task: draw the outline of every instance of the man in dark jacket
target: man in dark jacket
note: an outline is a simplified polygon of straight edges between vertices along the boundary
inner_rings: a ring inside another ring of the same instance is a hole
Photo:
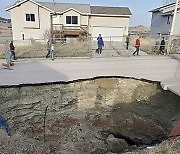
[[[15,51],[15,47],[13,43],[13,41],[11,41],[10,46],[10,50],[11,54],[10,59],[13,57],[14,60],[16,60]]]
[[[165,46],[165,42],[164,37],[162,37],[162,41],[161,41],[159,50],[159,54],[162,54],[160,53],[164,54]]]
[[[129,48],[130,36],[130,35],[129,33],[126,37],[126,50],[130,49]]]

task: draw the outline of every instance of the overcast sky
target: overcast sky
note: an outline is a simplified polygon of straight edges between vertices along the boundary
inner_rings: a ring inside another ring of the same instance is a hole
[[[165,0],[54,0],[55,2],[76,3],[82,3],[101,6],[124,6],[129,7],[133,15],[132,16],[130,20],[130,26],[135,26],[139,25],[150,26],[151,17],[151,13],[149,11],[153,9],[163,5],[163,1]],[[17,0],[0,0],[0,17],[9,18],[10,18],[9,13],[6,12],[5,9],[6,8],[14,4]],[[53,0],[34,0],[37,1],[46,2],[48,1],[53,2]]]

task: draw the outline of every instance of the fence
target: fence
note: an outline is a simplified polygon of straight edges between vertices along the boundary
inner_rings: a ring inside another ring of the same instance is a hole
[[[90,57],[91,55],[90,41],[92,41],[88,38],[68,38],[64,39],[54,38],[49,41],[53,43],[53,53],[54,57]],[[40,40],[30,39],[28,40],[15,40],[13,41],[15,46],[16,56],[19,58],[45,58],[48,52],[47,41],[48,40]],[[0,58],[4,58],[4,44],[0,44]]]
[[[53,46],[53,54],[54,58],[63,57],[93,57],[95,51],[97,47],[97,38],[89,37],[79,37],[69,38],[65,37],[67,38],[54,38],[49,41],[52,42]],[[47,40],[42,40],[31,39],[27,40],[14,40],[14,44],[16,49],[16,56],[19,58],[45,58],[47,54]],[[105,41],[105,46],[102,50],[107,51],[115,50],[115,52],[117,52],[116,56],[120,56],[122,55],[118,53],[125,49],[125,43],[126,37],[120,36],[111,36],[109,37],[103,37],[104,43]],[[157,54],[159,53],[160,41],[163,39],[159,37],[147,37],[147,36],[141,38],[141,50],[149,54]],[[172,40],[170,45],[168,41],[169,37],[167,35],[165,38],[166,43],[165,46],[165,52],[167,52],[168,44],[170,48],[169,53],[170,54],[180,54],[180,36],[172,36]],[[5,57],[4,52],[4,41],[0,41],[0,58],[4,58]],[[130,36],[130,45],[134,46],[137,38],[137,36]],[[106,56],[110,55],[111,54],[107,54]]]
[[[159,54],[160,50],[160,44],[163,36],[165,40],[165,47],[164,52],[167,54],[180,54],[180,37],[179,35],[175,35],[171,36],[171,42],[169,42],[169,35],[159,36],[160,35],[152,36],[148,35],[150,36],[142,37],[141,40],[141,50],[149,54]],[[135,45],[135,41],[137,37],[131,37],[131,41],[130,43],[131,45]],[[167,51],[168,49],[169,46],[169,51]]]

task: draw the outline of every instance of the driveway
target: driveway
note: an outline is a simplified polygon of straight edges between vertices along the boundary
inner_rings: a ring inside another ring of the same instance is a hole
[[[128,50],[126,50],[126,45],[121,42],[104,42],[105,46],[103,47],[102,54],[100,55],[96,53],[95,52],[96,48],[97,50],[97,42],[95,41],[93,41],[91,45],[92,57],[96,58],[101,57],[101,58],[104,57],[128,57],[132,56],[133,52],[135,51],[135,47],[131,46],[130,45]],[[139,55],[142,56],[149,55],[142,51],[139,51]]]

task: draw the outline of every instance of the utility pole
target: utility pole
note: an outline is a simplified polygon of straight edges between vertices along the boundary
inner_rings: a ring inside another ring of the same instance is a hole
[[[170,49],[172,38],[172,36],[174,31],[174,27],[176,19],[177,12],[179,0],[176,0],[176,2],[174,12],[173,19],[171,27],[169,39],[168,43],[167,52],[169,55]]]

